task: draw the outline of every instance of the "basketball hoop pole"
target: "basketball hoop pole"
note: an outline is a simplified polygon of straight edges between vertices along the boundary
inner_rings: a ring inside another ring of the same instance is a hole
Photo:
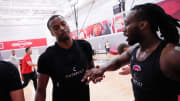
[[[123,17],[127,16],[125,14],[125,0],[119,0],[120,6],[121,4],[120,8],[123,13]]]
[[[79,37],[78,24],[78,13],[76,9],[76,4],[79,2],[77,1],[78,2],[73,4],[74,10],[75,23],[76,27],[77,35]]]

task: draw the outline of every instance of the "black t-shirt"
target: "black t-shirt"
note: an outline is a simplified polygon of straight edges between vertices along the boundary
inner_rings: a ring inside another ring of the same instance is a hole
[[[0,82],[1,80],[0,87],[0,99],[3,101],[11,101],[10,94],[11,91],[17,90],[22,88],[22,84],[21,82],[19,73],[16,67],[12,64],[8,62],[0,61]]]
[[[84,75],[85,71],[89,68],[89,65],[92,60],[92,56],[93,52],[91,46],[87,41],[83,40],[73,40],[73,44],[71,48],[67,49],[61,48],[56,42],[54,46],[48,48],[40,57],[38,63],[38,72],[41,73],[46,74],[50,76],[53,82],[53,101],[63,101],[61,100],[65,99],[65,101],[71,101],[72,98],[75,101],[89,101],[89,86],[85,85],[85,83],[82,83],[81,80]]]
[[[157,48],[156,50],[152,52],[152,54],[143,61],[138,61],[136,58],[136,54],[139,47],[135,48],[135,49],[132,54],[131,60],[131,64],[132,82],[135,99],[135,101],[177,101],[178,96],[180,93],[180,82],[175,81],[171,80],[164,75],[160,69],[160,56],[163,49],[166,45],[167,43],[163,41]]]

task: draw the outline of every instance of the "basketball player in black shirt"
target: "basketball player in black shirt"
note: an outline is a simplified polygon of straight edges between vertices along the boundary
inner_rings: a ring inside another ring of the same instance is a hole
[[[81,40],[72,40],[70,36],[70,31],[69,27],[63,17],[59,15],[53,15],[49,20],[47,24],[48,27],[51,33],[55,38],[56,36],[56,41],[55,45],[49,47],[40,57],[38,63],[38,72],[40,73],[38,81],[38,85],[36,95],[35,101],[45,101],[46,93],[46,89],[49,78],[51,78],[53,83],[53,101],[72,101],[72,99],[75,101],[89,101],[89,86],[82,82],[81,81],[82,78],[87,70],[94,66],[93,60],[92,57],[93,52],[91,46],[87,41]]]

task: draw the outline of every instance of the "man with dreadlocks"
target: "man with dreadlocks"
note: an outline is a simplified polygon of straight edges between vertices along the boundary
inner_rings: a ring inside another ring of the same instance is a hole
[[[107,71],[113,71],[118,69],[124,65],[130,63],[131,68],[132,80],[131,78],[135,99],[135,101],[177,101],[178,97],[180,94],[180,49],[177,45],[179,41],[179,37],[177,27],[180,27],[178,21],[169,15],[165,13],[163,9],[157,5],[149,3],[146,4],[138,5],[132,8],[130,12],[125,19],[125,24],[124,33],[127,38],[128,44],[132,46],[128,48],[128,50],[123,53],[118,57],[110,62],[97,68],[93,68],[86,73],[82,81],[87,80],[87,85],[90,81],[97,82],[99,81],[96,78],[103,75]],[[159,37],[158,31],[160,31],[161,37]],[[134,44],[139,43],[139,46]]]

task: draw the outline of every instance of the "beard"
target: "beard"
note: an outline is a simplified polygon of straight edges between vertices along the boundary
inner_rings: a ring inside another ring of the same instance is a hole
[[[133,32],[131,33],[131,37],[129,38],[128,43],[129,45],[133,45],[139,42],[140,42],[141,38],[141,34],[140,36],[141,30],[140,32],[139,28],[135,28]]]
[[[65,30],[63,31],[56,36],[58,42],[67,42],[65,41],[70,40],[69,32],[70,33],[68,30]]]
[[[132,39],[128,41],[128,44],[132,46],[133,45],[139,42],[138,41],[137,39]]]
[[[58,42],[67,42],[65,41],[70,40],[70,37],[68,36],[64,36],[66,37],[59,37],[57,38]]]

